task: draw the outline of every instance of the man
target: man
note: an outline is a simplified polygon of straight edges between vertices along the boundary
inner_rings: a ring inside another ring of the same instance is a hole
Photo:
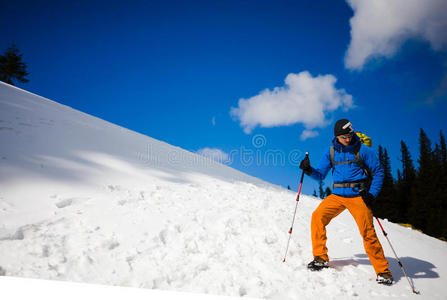
[[[333,193],[324,199],[312,215],[311,226],[311,234],[314,260],[308,264],[308,268],[314,271],[328,267],[329,258],[327,254],[328,250],[326,246],[326,227],[331,220],[347,208],[355,220],[363,240],[365,250],[376,272],[378,283],[389,285],[393,284],[393,278],[391,273],[381,245],[376,234],[373,223],[373,215],[370,207],[382,186],[384,174],[378,158],[372,150],[361,143],[359,137],[355,134],[351,123],[346,119],[341,119],[334,125],[334,132],[333,149],[329,149],[322,158],[318,168],[312,168],[308,158],[301,162],[300,167],[306,174],[319,181],[324,179],[332,168],[333,170]],[[372,182],[368,173],[372,173]]]

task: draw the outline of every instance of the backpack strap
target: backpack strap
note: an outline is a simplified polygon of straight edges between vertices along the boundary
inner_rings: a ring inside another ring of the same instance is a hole
[[[330,157],[332,168],[332,174],[334,173],[335,165],[343,164],[347,164],[354,163],[358,164],[360,168],[364,171],[367,176],[367,190],[369,190],[369,187],[372,181],[373,175],[371,171],[364,163],[360,155],[360,149],[361,145],[359,142],[359,144],[354,150],[355,160],[351,160],[342,162],[335,162],[334,158],[335,154],[335,151],[333,146],[330,147]],[[359,183],[340,183],[336,184],[332,183],[333,187],[352,187],[349,185],[353,184],[357,184],[356,185]]]
[[[360,153],[360,144],[358,148],[358,149],[354,150],[357,152],[355,152],[356,162],[365,173],[367,175],[369,183],[371,183],[373,176],[372,172],[368,166],[366,166],[361,158]]]
[[[362,159],[361,161],[360,152],[360,148],[361,144],[359,144],[354,150],[355,160],[352,160],[340,162],[335,162],[334,158],[335,154],[335,151],[333,146],[330,147],[330,157],[332,168],[333,170],[335,167],[335,165],[343,164],[347,164],[356,163],[363,169],[364,169],[364,165]]]
[[[334,159],[334,155],[335,155],[334,151],[334,147],[332,145],[330,148],[330,158],[332,169],[334,169],[335,164]]]

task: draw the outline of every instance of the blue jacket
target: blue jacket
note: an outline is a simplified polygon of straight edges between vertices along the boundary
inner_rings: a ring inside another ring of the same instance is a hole
[[[360,148],[359,153],[364,165],[370,169],[373,175],[373,179],[369,191],[376,198],[383,184],[384,172],[379,160],[371,148],[362,144],[358,136],[354,134],[351,142],[348,146],[344,146],[339,143],[335,137],[333,141],[334,153],[334,161],[337,162],[351,161],[355,160],[355,156],[354,149],[360,144]],[[348,164],[336,164],[333,173],[333,183],[357,182],[367,179],[367,176],[358,164],[354,163]],[[312,169],[311,177],[319,181],[324,179],[332,168],[330,156],[330,149],[329,147],[326,153],[325,153],[316,169]],[[358,188],[343,187],[343,188],[338,187],[333,190],[334,194],[345,197],[354,197],[359,196]]]

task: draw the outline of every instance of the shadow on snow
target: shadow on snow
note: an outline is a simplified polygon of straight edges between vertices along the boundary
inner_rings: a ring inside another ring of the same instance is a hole
[[[401,257],[400,260],[409,278],[413,279],[426,278],[439,278],[439,274],[435,272],[436,266],[430,262],[419,259],[412,257]],[[347,266],[368,265],[372,266],[366,254],[356,254],[354,258],[338,258],[330,260],[330,265],[336,269],[340,270]],[[387,257],[389,264],[390,269],[396,282],[402,279],[404,275],[399,266],[397,259],[391,257]]]

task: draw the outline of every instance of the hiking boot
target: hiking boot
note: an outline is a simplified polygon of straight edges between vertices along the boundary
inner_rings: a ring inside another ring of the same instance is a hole
[[[388,285],[392,285],[394,281],[394,280],[390,271],[386,272],[377,274],[376,282],[380,284]]]
[[[324,268],[328,268],[328,262],[322,259],[321,257],[317,256],[315,256],[313,261],[310,262],[307,267],[312,271],[319,271]]]

